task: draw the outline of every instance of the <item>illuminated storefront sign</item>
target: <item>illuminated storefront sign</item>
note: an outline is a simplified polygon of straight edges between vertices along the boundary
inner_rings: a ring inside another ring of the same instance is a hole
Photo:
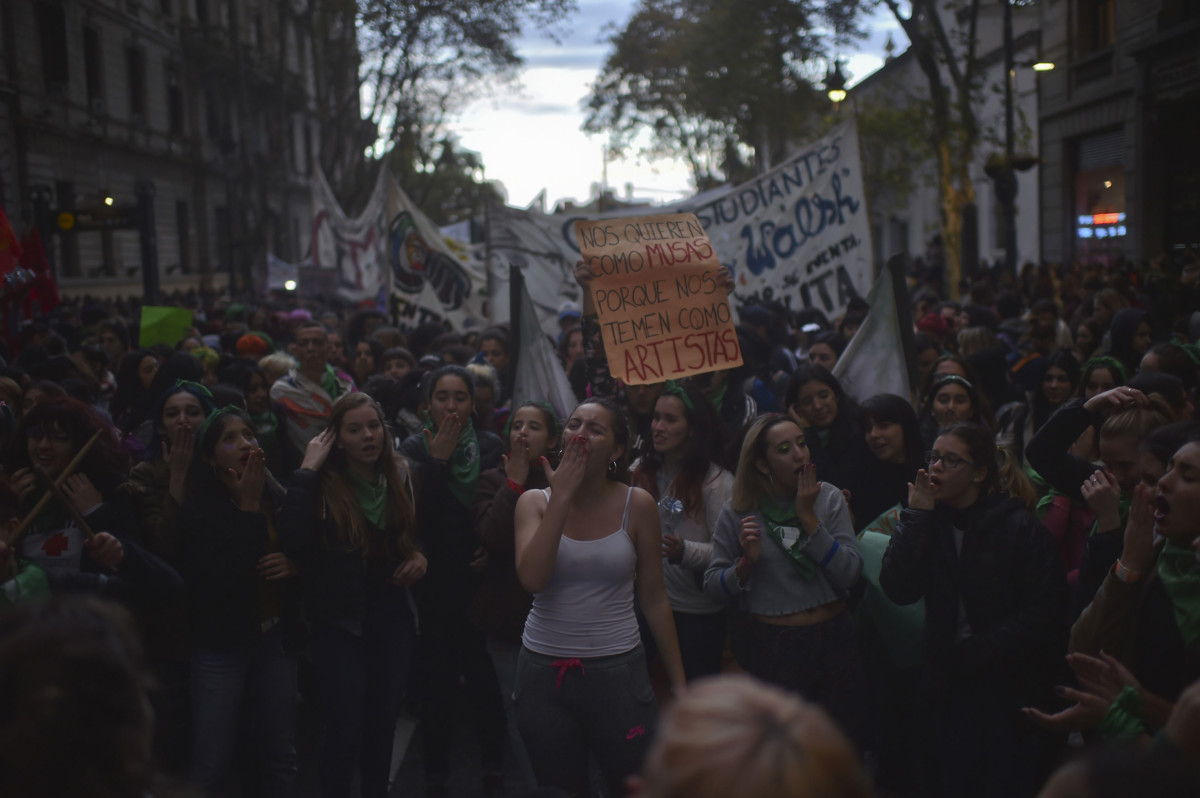
[[[1125,223],[1126,215],[1123,211],[1118,213],[1102,213],[1078,216],[1077,236],[1081,239],[1099,239],[1123,237],[1128,233]]]

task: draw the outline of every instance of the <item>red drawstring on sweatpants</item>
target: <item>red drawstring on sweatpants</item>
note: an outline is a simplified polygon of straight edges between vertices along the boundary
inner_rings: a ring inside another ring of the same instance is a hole
[[[552,668],[557,671],[556,686],[556,693],[560,688],[566,672],[572,668],[579,668],[581,674],[585,672],[584,666],[581,660],[576,658],[564,659],[555,660],[550,663]]]

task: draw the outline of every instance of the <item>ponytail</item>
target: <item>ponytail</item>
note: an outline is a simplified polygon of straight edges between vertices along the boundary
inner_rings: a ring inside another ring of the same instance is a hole
[[[1007,495],[1019,501],[1032,511],[1036,507],[1038,500],[1037,492],[1032,482],[1021,467],[1013,454],[1006,447],[996,447],[996,477],[991,486],[992,492]]]

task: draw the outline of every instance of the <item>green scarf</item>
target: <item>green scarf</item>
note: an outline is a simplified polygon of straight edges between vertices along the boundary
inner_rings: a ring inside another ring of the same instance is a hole
[[[807,541],[807,536],[804,532],[792,501],[787,501],[781,504],[769,499],[760,504],[759,509],[766,521],[767,534],[789,557],[797,572],[804,581],[811,581],[816,575],[818,567],[816,562],[808,555],[802,547]]]
[[[480,470],[478,441],[473,424],[468,422],[462,428],[454,451],[448,463],[451,478],[449,487],[453,495],[464,505],[469,507],[473,502]],[[431,434],[436,434],[436,427],[426,413],[424,429],[429,430]],[[426,451],[429,452],[429,436],[423,436]]]
[[[348,469],[350,481],[361,509],[369,522],[379,529],[383,529],[386,523],[387,485],[384,475],[380,474],[372,481],[363,480],[356,472]]]
[[[256,434],[260,439],[272,435],[277,431],[278,419],[274,412],[269,409],[260,414],[250,416]]]
[[[1158,575],[1173,604],[1176,622],[1187,648],[1193,650],[1200,639],[1200,573],[1197,569],[1196,555],[1192,549],[1168,540],[1160,553],[1157,564]]]
[[[1135,687],[1127,686],[1121,692],[1110,707],[1097,730],[1097,735],[1104,740],[1126,740],[1136,738],[1147,731],[1140,718],[1141,706],[1141,698]]]
[[[709,398],[714,408],[718,414],[722,411],[724,399],[726,395],[728,387],[728,383],[722,383],[720,387],[715,391],[709,394]]]
[[[332,366],[327,365],[321,379],[321,388],[328,394],[331,399],[335,400],[339,397],[340,391],[336,373]]]

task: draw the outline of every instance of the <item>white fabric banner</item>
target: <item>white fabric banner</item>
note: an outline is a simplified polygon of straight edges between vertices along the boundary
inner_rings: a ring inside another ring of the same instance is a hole
[[[552,406],[560,421],[567,419],[578,403],[558,358],[555,347],[539,326],[536,309],[529,298],[529,293],[526,288],[521,299],[520,318],[520,337],[515,377],[510,405],[514,410],[522,403],[530,400],[547,402]]]
[[[886,268],[881,271],[869,296],[870,309],[867,316],[835,365],[832,372],[848,395],[858,402],[880,393],[891,393],[912,402],[909,379],[895,296],[893,274]]]
[[[315,172],[312,187],[314,213],[312,261],[315,268],[337,270],[339,297],[352,302],[373,301],[378,307],[389,309],[397,316],[400,327],[409,328],[428,322],[445,324],[455,329],[481,325],[486,317],[486,274],[482,246],[475,246],[448,239],[414,205],[386,169],[382,169],[364,212],[354,219],[347,219],[319,169]]]
[[[493,211],[488,221],[490,289],[495,318],[507,319],[507,274],[509,265],[521,266],[544,328],[549,332],[554,328],[554,311],[564,298],[578,301],[579,289],[570,273],[580,256],[572,225],[578,218],[614,218],[650,213],[694,212],[703,224],[722,264],[733,272],[735,284],[733,307],[773,298],[794,309],[816,306],[832,319],[842,312],[851,298],[867,293],[873,276],[869,220],[864,202],[861,164],[855,123],[852,118],[769,172],[742,186],[715,190],[682,202],[597,216],[549,215],[509,208]]]
[[[387,171],[382,168],[370,198],[362,214],[352,220],[346,217],[319,167],[314,170],[311,189],[313,210],[312,233],[312,267],[336,270],[338,275],[338,296],[344,300],[357,303],[372,299],[377,306],[385,307],[389,284],[386,244],[387,220]]]

